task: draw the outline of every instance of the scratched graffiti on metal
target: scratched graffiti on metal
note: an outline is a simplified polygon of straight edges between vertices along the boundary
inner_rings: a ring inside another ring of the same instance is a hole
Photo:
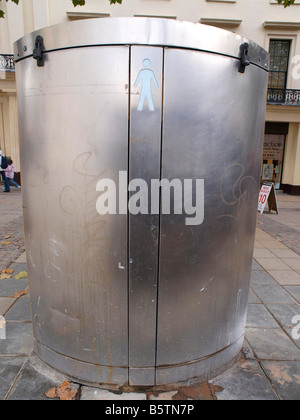
[[[217,216],[220,218],[230,218],[237,220],[249,210],[249,203],[253,202],[253,197],[257,192],[258,187],[257,182],[253,176],[245,175],[245,167],[238,163],[233,163],[226,167],[222,175],[220,183],[220,195],[223,203],[231,207],[235,207],[234,213]]]
[[[65,253],[65,274],[67,278],[62,287],[66,288],[68,284],[72,284],[72,291],[65,290],[65,298],[66,306],[75,310],[69,313],[70,319],[66,325],[71,322],[74,328],[88,330],[89,334],[83,345],[84,353],[97,355],[106,354],[107,359],[111,361],[111,355],[109,338],[110,312],[110,289],[109,285],[111,280],[110,261],[111,235],[107,220],[100,218],[93,204],[96,199],[96,182],[105,175],[105,171],[99,170],[91,152],[85,152],[75,158],[72,168],[72,185],[67,185],[63,187],[59,195],[59,205],[62,213],[63,235],[68,238],[67,243],[74,244]],[[89,303],[85,308],[73,304],[78,300]],[[55,318],[59,317],[59,312],[52,308],[52,314]],[[94,312],[91,318],[85,314],[90,311]]]

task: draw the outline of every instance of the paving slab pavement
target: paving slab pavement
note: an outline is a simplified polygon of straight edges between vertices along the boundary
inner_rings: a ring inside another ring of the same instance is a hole
[[[23,223],[22,209],[21,196],[21,192],[15,189],[11,189],[11,194],[6,194],[2,192],[2,187],[0,184],[0,271],[15,261],[25,250],[24,242]]]
[[[146,391],[134,392],[113,391],[75,383],[70,380],[71,388],[77,391],[76,400],[130,401],[227,400],[300,400],[300,224],[290,224],[290,208],[295,215],[300,209],[300,196],[289,201],[289,197],[279,195],[279,207],[283,206],[283,212],[281,216],[265,214],[258,218],[249,301],[248,315],[244,348],[239,361],[230,369],[208,382],[186,386],[181,386],[174,390],[161,391],[154,388]],[[0,269],[13,268],[13,278],[0,281],[0,316],[4,316],[6,340],[0,339],[0,400],[47,400],[45,392],[59,385],[68,378],[46,365],[33,354],[33,339],[28,294],[18,293],[26,291],[28,283],[27,277],[16,281],[14,275],[27,270],[22,220],[21,193],[13,190],[11,194],[0,194]],[[5,246],[1,242],[9,242]]]

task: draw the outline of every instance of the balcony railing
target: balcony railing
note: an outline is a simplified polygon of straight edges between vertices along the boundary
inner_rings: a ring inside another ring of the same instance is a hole
[[[283,89],[279,89],[269,88],[268,90],[267,99],[267,103],[270,105],[278,104],[281,105],[293,105],[300,106],[300,90]]]
[[[0,53],[0,71],[13,72],[15,71],[14,56],[12,55],[1,55]]]

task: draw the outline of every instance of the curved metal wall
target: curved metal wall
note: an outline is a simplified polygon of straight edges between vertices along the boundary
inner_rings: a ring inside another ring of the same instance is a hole
[[[122,385],[163,385],[195,378],[208,378],[225,368],[238,354],[243,343],[256,220],[263,133],[267,72],[265,51],[250,42],[249,54],[256,58],[242,75],[239,71],[239,46],[242,39],[236,35],[200,25],[142,19],[107,19],[62,25],[40,31],[45,43],[44,66],[38,67],[25,45],[33,45],[37,32],[17,42],[16,49],[25,233],[36,353],[50,365],[82,381]],[[96,189],[98,182],[108,178],[117,185],[117,205],[122,197],[134,200],[134,193],[127,190],[129,181],[141,179],[146,182],[150,199],[152,180],[177,181],[167,191],[170,195],[170,214],[164,211],[164,188],[159,191],[158,206],[147,214],[134,214],[126,209],[101,216],[95,207],[100,194]],[[198,197],[198,224],[187,211],[178,211],[188,196],[193,198],[189,208],[195,208],[196,191],[205,193]],[[101,45],[93,39],[107,36],[107,28],[118,30],[110,45]],[[183,43],[173,46],[163,40],[178,39],[184,31]],[[76,37],[77,28],[85,35],[85,47]],[[195,32],[199,31],[197,41],[202,48],[195,47]],[[176,185],[182,186],[181,194],[175,193]],[[226,54],[222,49],[226,33]],[[120,181],[120,172],[127,178]],[[197,179],[201,188],[196,190]]]

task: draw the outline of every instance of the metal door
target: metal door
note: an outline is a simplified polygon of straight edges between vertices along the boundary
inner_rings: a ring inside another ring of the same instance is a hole
[[[193,369],[195,376],[200,376],[234,357],[243,344],[256,216],[257,198],[264,102],[263,98],[257,108],[250,107],[265,87],[265,79],[258,68],[251,68],[244,76],[238,73],[236,59],[203,52],[145,47],[131,47],[131,113],[130,117],[129,182],[139,177],[147,182],[149,199],[148,213],[151,206],[151,180],[180,181],[182,190],[179,199],[182,203],[171,202],[175,195],[170,192],[171,214],[162,214],[164,189],[160,193],[160,214],[129,214],[129,382],[133,385],[163,384],[189,378]],[[152,71],[155,78],[150,93],[154,99],[154,106],[141,101],[144,87],[139,83],[142,63]],[[194,216],[186,213],[186,180],[193,180],[193,204],[197,199]],[[205,183],[204,196],[198,197],[195,189],[196,179]],[[244,119],[234,118],[239,113],[248,116]],[[181,205],[182,214],[175,213]],[[245,97],[243,91],[252,92]]]
[[[47,64],[42,68],[37,67],[35,60],[29,59],[19,63],[18,79],[22,169],[24,216],[34,331],[36,350],[44,360],[63,371],[71,371],[75,377],[92,381],[110,383],[128,383],[128,340],[127,215],[99,215],[96,210],[96,203],[100,193],[96,191],[97,182],[105,177],[119,183],[119,171],[128,171],[128,115],[129,47],[122,46],[113,48],[105,47],[55,51],[48,55]]]
[[[231,360],[243,344],[256,221],[261,149],[264,123],[265,96],[260,93],[266,91],[266,75],[259,67],[252,66],[243,74],[238,73],[238,62],[233,58],[202,52],[166,48],[164,64],[164,100],[162,154],[162,177],[171,180],[179,177],[183,186],[186,179],[193,179],[193,206],[197,198],[198,218],[192,226],[187,226],[187,214],[161,216],[157,349],[157,372],[156,383],[176,382],[183,378],[209,376],[218,367]],[[204,202],[202,196],[196,197],[196,179],[204,180]]]
[[[163,48],[135,46],[131,48],[131,98],[129,164],[129,182],[133,182],[132,189],[129,193],[129,199],[134,199],[134,180],[143,180],[148,191],[147,196],[148,200],[147,209],[141,209],[139,214],[133,214],[129,200],[129,356],[129,380],[131,385],[153,385],[155,381],[157,311],[158,277],[159,220],[159,212],[153,214],[149,211],[151,187],[151,180],[160,179],[161,169],[161,143],[162,89]]]

